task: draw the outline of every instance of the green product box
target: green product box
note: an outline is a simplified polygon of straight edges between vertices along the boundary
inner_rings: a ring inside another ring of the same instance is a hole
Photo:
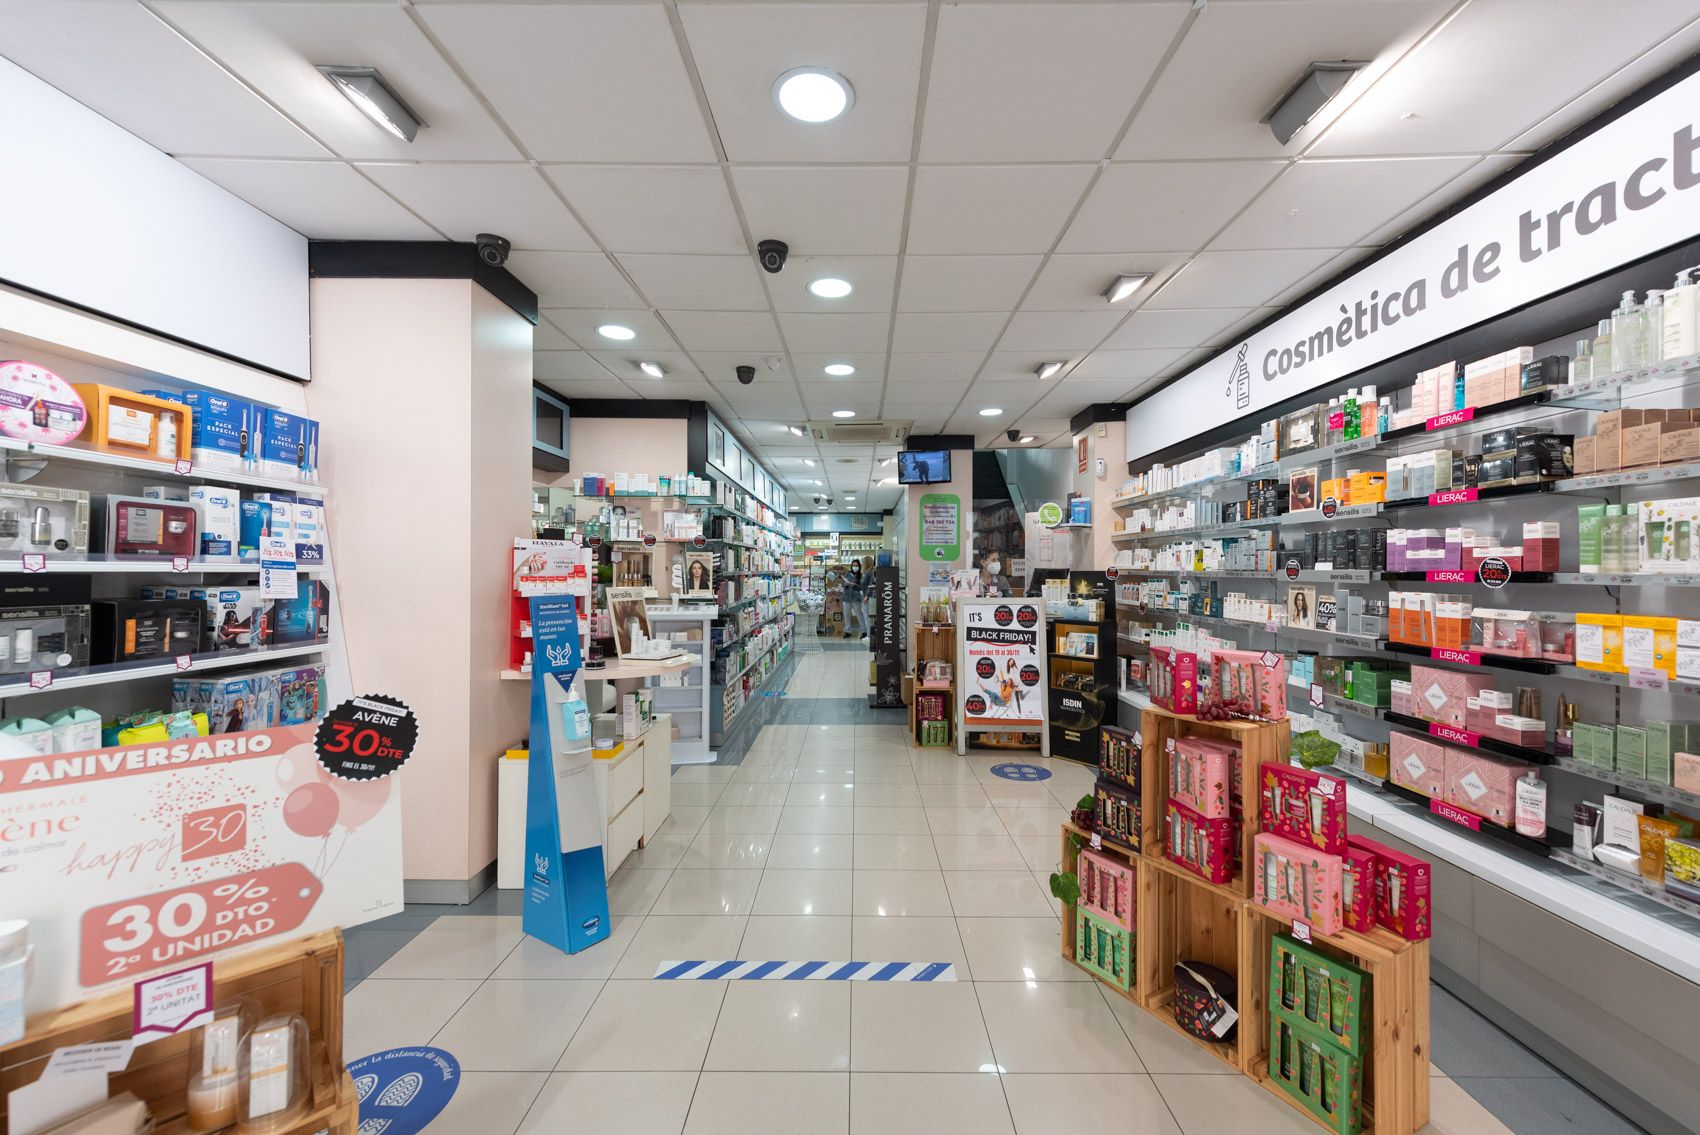
[[[1353,1056],[1363,1056],[1369,1043],[1366,1031],[1373,1022],[1367,1006],[1371,987],[1368,975],[1357,966],[1329,955],[1283,934],[1272,937],[1268,1006],[1273,1013],[1285,1015],[1313,1029]]]
[[[1076,924],[1075,961],[1107,983],[1123,991],[1131,990],[1134,980],[1134,933],[1109,921],[1100,919],[1082,908],[1076,907]]]
[[[1362,1089],[1363,1061],[1330,1041],[1328,1033],[1321,1033],[1301,1019],[1295,1020],[1277,1011],[1270,1016],[1268,1078],[1288,1094],[1334,1135],[1359,1135],[1363,1130]]]
[[[1680,747],[1686,739],[1686,727],[1666,721],[1648,720],[1646,727],[1646,747],[1644,776],[1650,781],[1666,785],[1671,783],[1673,758],[1672,753],[1684,750]]]
[[[1382,708],[1391,707],[1391,684],[1394,679],[1402,676],[1398,672],[1367,663],[1354,662],[1351,667],[1353,691],[1353,700],[1361,704]]]
[[[1573,750],[1578,759],[1585,760],[1599,768],[1610,770],[1615,768],[1615,734],[1613,728],[1587,723],[1577,723],[1573,729]]]
[[[1645,778],[1647,770],[1648,730],[1641,727],[1619,725],[1616,729],[1615,769],[1624,775]]]

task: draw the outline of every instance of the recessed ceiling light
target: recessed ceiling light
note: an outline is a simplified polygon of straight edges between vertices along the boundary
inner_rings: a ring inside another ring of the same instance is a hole
[[[777,77],[773,87],[773,97],[776,105],[787,115],[802,122],[816,124],[830,121],[841,115],[854,104],[854,91],[847,79],[835,72],[818,67],[797,67]]]
[[[839,278],[831,277],[824,277],[811,281],[807,286],[809,291],[818,298],[829,299],[842,298],[852,293],[853,287],[849,282]]]
[[[1024,435],[1019,438],[1018,444],[1031,444],[1035,439],[1033,435]]]
[[[812,459],[804,458],[803,463],[807,466],[811,467],[815,466],[816,462]]]
[[[793,425],[785,427],[793,436],[800,437],[805,436],[805,431],[801,428]]]
[[[832,412],[832,417],[842,419],[852,418],[856,416],[856,412],[852,410],[840,409]]]
[[[623,325],[615,324],[604,324],[597,327],[598,334],[606,338],[619,341],[627,341],[635,338],[635,331]]]
[[[369,119],[399,139],[411,143],[424,123],[389,85],[375,68],[365,67],[323,66],[318,69]]]
[[[644,361],[637,364],[639,369],[650,378],[657,379],[665,378],[665,370],[660,364],[649,361]]]
[[[1042,364],[1036,369],[1037,376],[1041,380],[1045,380],[1051,378],[1062,369],[1065,363],[1061,361],[1050,361]]]
[[[1001,416],[1004,412],[1002,408],[996,407],[988,407],[980,410],[979,415],[985,417],[992,417]]]
[[[856,368],[849,364],[841,363],[827,364],[823,369],[825,374],[836,377],[842,377],[851,375],[855,373]]]
[[[1108,303],[1115,304],[1127,299],[1150,279],[1150,274],[1120,274],[1112,281],[1103,294]]]

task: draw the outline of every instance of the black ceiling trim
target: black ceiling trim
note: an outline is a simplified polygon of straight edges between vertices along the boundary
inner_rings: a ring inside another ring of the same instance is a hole
[[[1216,360],[1242,342],[1306,304],[1319,295],[1365,269],[1473,205],[1700,70],[1699,52],[1602,111],[1523,161],[1430,217],[1365,259],[1357,262],[1308,291],[1267,318],[1240,333],[1232,343],[1148,390],[1129,405],[1142,402],[1168,386]]]
[[[976,444],[974,435],[958,434],[920,435],[912,433],[906,440],[903,448],[910,451],[927,450],[949,450],[974,449]]]
[[[470,279],[534,325],[539,322],[538,296],[505,268],[485,264],[474,243],[439,241],[322,241],[309,241],[309,276],[315,278],[397,278]]]
[[[1070,429],[1072,434],[1079,434],[1092,425],[1100,423],[1125,420],[1127,406],[1125,404],[1105,403],[1095,403],[1080,410],[1070,420]]]
[[[569,399],[567,403],[574,417],[582,419],[688,419],[692,418],[693,406],[702,404],[686,400],[600,399]]]

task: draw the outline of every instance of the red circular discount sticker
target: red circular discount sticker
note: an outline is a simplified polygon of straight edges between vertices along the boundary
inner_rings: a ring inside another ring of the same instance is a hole
[[[401,767],[412,754],[418,738],[417,722],[409,707],[397,699],[382,695],[367,695],[343,701],[325,715],[315,735],[315,750],[320,763],[332,776],[351,781],[368,781],[387,777]]]

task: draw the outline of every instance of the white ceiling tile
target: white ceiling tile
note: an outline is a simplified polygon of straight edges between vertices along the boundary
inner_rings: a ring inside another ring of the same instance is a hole
[[[326,150],[203,55],[141,5],[122,0],[70,3],[59,0],[19,0],[0,5],[0,38],[5,57],[166,153],[309,158],[327,156]]]
[[[539,377],[539,381],[548,388],[570,400],[590,400],[629,399],[634,397],[634,392],[623,384],[611,379],[595,381],[568,381],[547,379]]]
[[[1282,162],[1244,162],[1119,164],[1106,167],[1058,248],[1064,252],[1190,251],[1201,247],[1282,170]]]
[[[587,351],[540,349],[533,352],[533,374],[539,381],[562,382],[603,382],[616,381],[616,377],[600,364]]]
[[[825,354],[845,352],[885,353],[890,319],[886,315],[848,313],[844,314],[780,313],[778,317],[788,348],[793,352],[808,354]]]
[[[726,156],[733,162],[790,161],[906,161],[910,157],[926,7],[920,3],[897,4],[709,4],[680,6],[679,13]],[[776,107],[771,88],[780,74],[803,64],[835,70],[849,81],[855,92],[854,106],[830,125],[806,124],[791,119]]]
[[[1469,4],[1414,55],[1399,63],[1326,129],[1311,153],[1320,156],[1486,152],[1506,146],[1546,116],[1694,19],[1694,0],[1644,0],[1628,12],[1605,13],[1594,0],[1496,0],[1491,4]]]
[[[680,383],[693,382],[701,385],[704,377],[689,355],[676,351],[651,350],[594,349],[588,352],[603,368],[635,390],[648,396],[653,396],[653,391],[664,386],[675,387]],[[658,363],[664,370],[664,379],[653,379],[638,369],[638,364],[645,361]]]
[[[1070,377],[1059,391],[1059,397],[1052,397],[1053,408],[1060,409],[1066,406],[1076,409],[1092,404],[1115,402],[1124,398],[1137,383],[1137,379],[1125,377],[1106,377],[1102,378]]]
[[[1267,301],[1268,305],[1278,308],[1288,306],[1309,292],[1375,252],[1372,248],[1361,247],[1342,250],[1318,267],[1298,279]],[[1248,318],[1241,326],[1256,322],[1256,318]],[[1235,334],[1231,329],[1230,338]]]
[[[1000,351],[1078,352],[1094,347],[1118,325],[1127,314],[1124,310],[1109,307],[1101,302],[1100,309],[1095,311],[1022,311],[1014,314],[998,345]]]
[[[1386,244],[1421,224],[1462,199],[1478,188],[1526,160],[1527,154],[1500,154],[1483,158],[1437,191],[1382,224],[1374,231],[1358,239],[1360,245],[1377,246]]]
[[[838,167],[737,167],[731,173],[750,230],[755,240],[776,239],[786,241],[794,255],[894,255],[899,251],[908,178],[906,166]]]
[[[513,160],[521,155],[488,112],[402,7],[369,3],[230,3],[195,0],[163,0],[153,6],[196,43],[266,96],[343,158],[374,160]],[[410,144],[372,123],[316,69],[320,64],[350,64],[375,67],[426,124]]]
[[[661,5],[431,4],[418,7],[420,16],[476,84],[534,159],[546,161],[633,162],[713,162],[716,156],[666,13]]]
[[[1114,379],[1123,383],[1124,389],[1132,387],[1136,381],[1158,374],[1187,354],[1186,348],[1160,348],[1143,350],[1100,350],[1089,355],[1072,370],[1064,381],[1064,390],[1074,389],[1077,381]]]
[[[626,253],[616,257],[653,307],[674,310],[768,310],[768,301],[758,276],[759,270],[747,255],[677,255]]]
[[[546,175],[560,188],[591,230],[608,250],[615,253],[745,253],[745,244],[721,171],[712,167],[579,166],[545,166]]]
[[[740,351],[756,355],[781,351],[782,346],[774,318],[769,312],[661,311],[661,315],[672,328],[680,343],[690,351]],[[760,358],[750,358],[751,365],[761,365]]]
[[[1371,159],[1300,162],[1288,168],[1211,243],[1211,249],[1338,247],[1352,244],[1417,202],[1430,204],[1433,192],[1477,163],[1474,157]]]
[[[1452,6],[1444,0],[1385,0],[1375,3],[1343,3],[1332,0],[1305,2],[1211,4],[1205,7],[1157,81],[1117,153],[1118,159],[1201,157],[1272,157],[1293,153],[1315,135],[1319,121],[1283,148],[1260,118],[1288,91],[1312,60],[1374,60],[1375,66],[1357,76],[1336,101],[1342,103],[1364,87]]]
[[[1102,159],[1187,14],[1181,5],[1053,4],[954,4],[941,7],[931,65],[921,159],[928,162],[1091,160]]]
[[[883,353],[845,352],[830,354],[800,353],[793,351],[792,360],[795,373],[802,384],[820,383],[827,384],[883,382],[885,377],[885,362]],[[834,363],[848,364],[856,368],[853,375],[839,377],[825,374],[823,368]]]
[[[515,248],[594,252],[597,246],[536,170],[525,164],[441,164],[361,163],[359,169],[453,240],[470,241],[480,232],[493,232],[510,240]]]
[[[1335,257],[1339,250],[1300,250],[1219,252],[1200,253],[1175,275],[1164,288],[1144,305],[1148,309],[1193,308],[1212,306],[1258,306]]]
[[[895,319],[892,344],[893,352],[966,352],[990,350],[1008,317],[1004,312],[984,313],[899,313]]]
[[[1043,260],[1041,255],[1001,256],[908,256],[904,258],[898,309],[910,312],[935,312],[1009,310],[1015,306]]]
[[[935,381],[950,382],[967,382],[977,373],[986,356],[984,351],[960,352],[894,352],[891,357],[889,375],[891,388],[915,388],[923,390]],[[916,394],[924,400],[931,400],[923,394]]]
[[[578,349],[577,344],[549,319],[547,311],[540,311],[541,317],[534,334],[534,350],[539,351],[574,351]]]
[[[1017,351],[1000,349],[992,354],[979,376],[981,382],[1035,382],[1045,389],[1052,389],[1061,377],[1067,374],[1075,359],[1069,353],[1057,351]],[[1042,380],[1037,379],[1037,370],[1041,365],[1053,361],[1064,362],[1063,368],[1048,379]]]
[[[918,381],[899,383],[895,379],[885,384],[885,395],[888,405],[894,402],[904,404],[912,403],[931,404],[959,400],[970,387],[970,380],[966,378],[951,379],[930,375]]]
[[[642,307],[644,302],[603,253],[550,252],[517,250],[510,255],[507,266],[514,276],[537,294],[540,307],[558,308],[579,307]]]
[[[877,390],[867,389],[852,391],[836,391],[818,392],[813,388],[806,388],[804,394],[803,403],[812,420],[825,420],[831,418],[836,410],[852,410],[861,418],[877,419],[879,407],[879,394]],[[832,455],[828,452],[826,469],[830,470]]]
[[[1510,142],[1504,149],[1531,153],[1556,140],[1584,123],[1605,107],[1612,105],[1673,68],[1700,50],[1700,15],[1694,21],[1625,66],[1611,74]]]
[[[1228,328],[1252,312],[1250,308],[1210,308],[1206,309],[1144,309],[1135,311],[1124,325],[1116,330],[1104,344],[1104,348],[1118,350],[1175,347],[1189,347],[1212,342]]]
[[[917,173],[906,251],[917,254],[1026,253],[1048,252],[1090,178],[1094,167],[1083,165],[993,166],[923,167]]]
[[[1143,303],[1187,258],[1186,252],[1146,253],[1078,254],[1056,254],[1049,258],[1022,305],[1024,311],[1080,311],[1125,313]],[[1112,307],[1104,297],[1104,291],[1116,277],[1124,274],[1147,274],[1152,278],[1131,296]]]
[[[768,281],[776,311],[833,313],[891,312],[898,259],[893,257],[813,256],[791,256],[782,272]],[[808,290],[809,282],[822,278],[838,278],[849,282],[854,287],[850,295],[837,299],[820,299]]]
[[[677,345],[662,322],[651,311],[636,309],[549,309],[546,314],[565,333],[584,348],[592,351],[615,349],[648,352],[678,350]],[[596,329],[604,323],[625,326],[636,332],[635,338],[623,342],[602,337]]]
[[[778,370],[770,370],[767,365],[768,354],[743,350],[723,351],[693,350],[690,354],[704,374],[720,388],[736,390],[742,395],[757,399],[777,389],[782,389],[794,397],[796,390],[791,371],[782,355],[771,354],[781,361]],[[757,375],[754,383],[747,387],[737,384],[736,369],[740,364],[756,367]]]
[[[236,158],[184,158],[182,163],[309,238],[331,240],[436,240],[440,235],[348,165],[333,161],[282,161]]]

